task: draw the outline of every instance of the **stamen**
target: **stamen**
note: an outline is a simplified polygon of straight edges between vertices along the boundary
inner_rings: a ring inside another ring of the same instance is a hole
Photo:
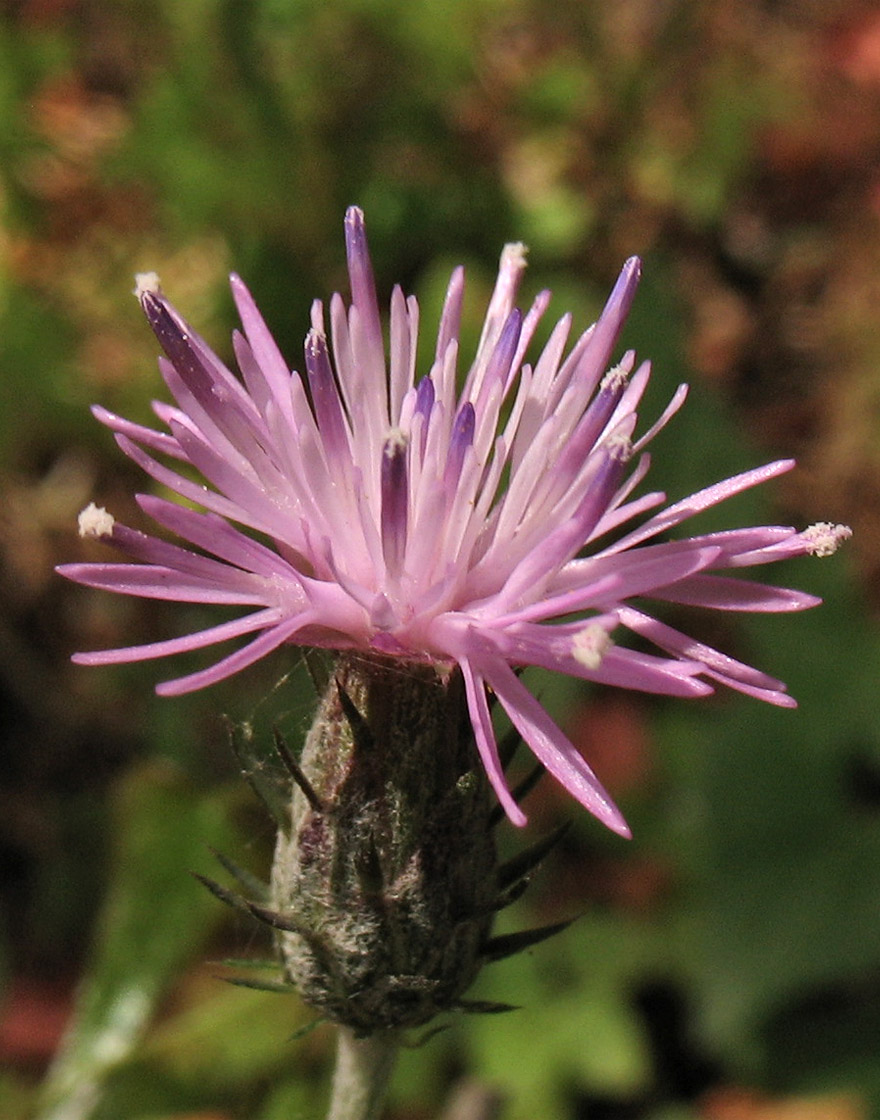
[[[105,538],[112,536],[115,520],[113,516],[103,507],[97,507],[93,502],[86,507],[78,514],[78,529],[80,538],[93,539]]]
[[[575,660],[589,670],[594,671],[599,668],[608,650],[614,644],[607,630],[599,624],[591,623],[586,626],[573,637],[571,651]]]
[[[159,277],[157,273],[153,271],[139,273],[135,275],[135,287],[132,292],[139,300],[147,293],[155,295],[161,295],[161,287]]]
[[[826,557],[834,554],[842,542],[852,537],[852,529],[848,526],[841,524],[834,525],[828,522],[819,522],[807,528],[801,535],[807,546],[807,552],[818,557]]]
[[[526,267],[528,250],[527,246],[521,242],[512,242],[504,245],[500,259],[500,271],[506,275],[508,272],[519,273]]]
[[[603,447],[607,452],[609,458],[617,462],[626,462],[631,458],[633,451],[633,444],[631,439],[622,433],[616,433],[609,436],[603,443]]]
[[[616,392],[623,388],[626,383],[631,371],[631,363],[629,369],[624,365],[619,363],[608,370],[602,379],[599,388],[600,392]]]

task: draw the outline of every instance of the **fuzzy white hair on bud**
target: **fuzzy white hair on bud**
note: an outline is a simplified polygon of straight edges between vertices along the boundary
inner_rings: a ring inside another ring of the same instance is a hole
[[[803,532],[802,537],[806,544],[809,553],[818,557],[827,557],[833,555],[842,543],[852,536],[852,529],[848,526],[841,524],[834,525],[828,522],[819,522],[809,527]]]
[[[99,539],[111,536],[114,528],[115,519],[105,508],[96,506],[95,503],[91,503],[78,514],[78,531],[81,538]]]
[[[597,623],[589,623],[572,638],[572,654],[575,660],[589,670],[594,671],[599,668],[608,650],[614,644],[607,630]]]

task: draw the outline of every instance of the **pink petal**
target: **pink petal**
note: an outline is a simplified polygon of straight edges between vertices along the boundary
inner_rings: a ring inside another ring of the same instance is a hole
[[[246,668],[292,638],[294,634],[314,621],[312,614],[303,614],[282,621],[247,645],[208,668],[177,679],[160,683],[156,688],[157,694],[165,696],[177,696],[212,685]]]
[[[466,689],[466,695],[477,747],[489,780],[505,812],[512,823],[521,828],[528,822],[526,817],[513,798],[508,787],[498,753],[496,740],[486,697],[484,678],[476,674],[469,660],[463,659],[460,663]]]
[[[649,593],[650,597],[676,603],[723,610],[749,612],[788,612],[802,610],[818,605],[822,601],[817,597],[800,591],[785,589],[750,581],[700,573]]]
[[[504,661],[482,653],[474,663],[497,696],[512,722],[536,757],[546,768],[570,793],[605,825],[622,836],[629,838],[631,833],[623,817],[588,765],[574,747]]]
[[[280,620],[283,615],[281,611],[275,608],[254,613],[183,637],[129,647],[100,651],[93,651],[73,654],[72,659],[77,664],[94,666],[121,663],[131,663],[191,651],[234,638],[272,625]]]

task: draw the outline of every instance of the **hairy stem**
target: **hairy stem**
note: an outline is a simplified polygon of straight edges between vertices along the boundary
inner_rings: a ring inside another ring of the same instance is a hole
[[[393,1031],[381,1031],[364,1038],[357,1038],[349,1028],[340,1025],[338,1030],[337,1063],[334,1076],[331,1101],[327,1120],[379,1120],[399,1046],[397,1033]]]

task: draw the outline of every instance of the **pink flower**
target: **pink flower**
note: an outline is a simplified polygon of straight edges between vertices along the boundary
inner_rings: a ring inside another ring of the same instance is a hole
[[[391,297],[389,354],[385,345],[361,210],[351,208],[345,226],[352,306],[335,294],[329,306],[330,347],[322,303],[315,301],[305,342],[305,377],[290,371],[241,279],[230,280],[245,334],[233,337],[239,380],[167,302],[153,273],[139,277],[136,293],[164,352],[159,368],[177,405],[153,405],[167,432],[146,428],[96,407],[95,416],[114,431],[120,447],[155,480],[205,512],[148,494],[137,497],[146,514],[185,543],[177,544],[128,528],[92,505],[80,517],[80,531],[114,544],[137,562],[63,565],[62,575],[94,587],[150,598],[243,606],[241,617],[180,638],[133,647],[74,655],[80,664],[98,665],[160,657],[247,636],[247,642],[209,667],[158,686],[160,694],[175,695],[216,683],[287,643],[368,651],[408,660],[461,666],[477,745],[490,780],[511,820],[526,821],[505,784],[490,719],[488,687],[543,765],[608,827],[627,835],[627,825],[590,768],[521,681],[517,668],[538,666],[610,685],[687,697],[706,695],[715,681],[777,705],[794,706],[782,683],[654,619],[641,598],[726,610],[770,612],[798,610],[817,604],[815,596],[718,574],[805,553],[828,554],[850,530],[824,524],[802,532],[782,526],[758,526],[659,542],[694,514],[792,468],[792,460],[777,461],[718,483],[643,519],[666,500],[661,492],[632,497],[648,468],[646,446],[685,401],[683,385],[648,432],[636,434],[638,406],[651,372],[630,350],[609,370],[609,361],[638,282],[639,260],[628,260],[600,318],[567,349],[572,317],[563,316],[532,365],[525,356],[550,294],[542,291],[525,315],[513,305],[526,260],[522,245],[506,246],[477,352],[458,390],[458,338],[464,283],[460,267],[451,277],[429,374],[415,379],[418,303],[396,287]],[[637,652],[611,640],[620,627],[650,641],[657,653]],[[164,461],[196,467],[208,484],[197,484]]]

